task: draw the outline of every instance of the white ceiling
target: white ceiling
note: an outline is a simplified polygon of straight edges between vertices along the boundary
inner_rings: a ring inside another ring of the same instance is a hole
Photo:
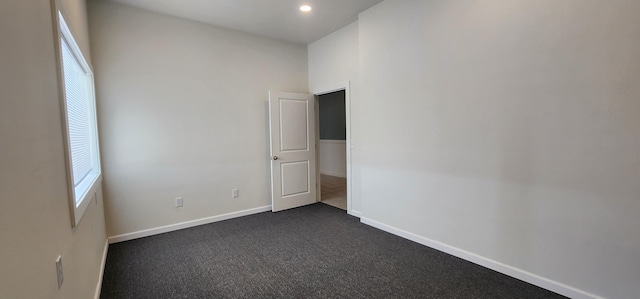
[[[359,13],[373,6],[383,0],[109,0],[156,12],[203,22],[218,26],[256,34],[264,36],[297,43],[308,44],[319,39],[340,28],[356,20]],[[299,7],[303,4],[312,5],[313,9],[310,13],[300,12]]]

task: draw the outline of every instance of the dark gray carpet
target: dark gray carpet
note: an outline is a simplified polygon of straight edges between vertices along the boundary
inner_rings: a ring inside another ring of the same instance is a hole
[[[101,298],[354,298],[565,298],[554,293],[463,260],[362,224],[356,218],[349,216],[341,210],[321,203],[277,213],[267,212],[130,241],[110,245],[108,253],[102,288]]]

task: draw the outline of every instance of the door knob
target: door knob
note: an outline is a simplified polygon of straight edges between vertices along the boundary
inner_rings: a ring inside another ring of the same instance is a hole
[[[273,156],[273,160],[278,160],[278,157],[277,156]]]

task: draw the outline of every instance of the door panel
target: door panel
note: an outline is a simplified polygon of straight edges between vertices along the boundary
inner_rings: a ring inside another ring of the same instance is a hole
[[[310,95],[279,92],[270,91],[269,96],[271,171],[271,188],[272,208],[274,212],[314,203],[316,200],[315,129],[314,97]]]
[[[302,100],[280,99],[279,103],[280,109],[280,125],[281,147],[282,152],[298,150],[308,150],[309,144],[309,133],[310,129],[308,126],[307,112],[309,108],[308,101]]]
[[[308,161],[300,161],[302,162],[281,163],[281,170],[282,178],[281,182],[282,192],[282,197],[286,197],[310,192],[309,171],[309,165]]]

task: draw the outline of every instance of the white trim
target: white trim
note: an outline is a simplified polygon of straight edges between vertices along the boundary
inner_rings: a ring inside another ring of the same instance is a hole
[[[168,225],[134,232],[110,237],[108,239],[109,244],[121,242],[145,237],[164,233],[202,225],[216,222],[264,212],[271,211],[272,207],[271,205],[240,211],[204,218]]]
[[[319,139],[319,143],[330,144],[342,144],[346,145],[346,140],[339,140],[323,139]]]
[[[345,90],[345,106],[346,128],[346,138],[345,142],[346,152],[346,167],[347,189],[347,213],[352,214],[352,185],[351,180],[352,176],[351,155],[352,147],[347,145],[352,145],[351,134],[351,94],[350,87],[352,83],[348,80],[334,84],[321,86],[320,88],[315,88],[311,91],[313,95],[317,96],[342,90]],[[319,177],[316,183],[320,183]]]
[[[333,84],[325,85],[318,88],[313,89],[311,93],[317,96],[334,92],[344,90],[349,87],[350,83],[349,79],[344,81]]]
[[[340,173],[328,171],[325,171],[321,170],[320,173],[326,175],[337,177],[343,178],[347,178],[347,177],[346,173]]]
[[[354,210],[352,210],[347,212],[348,214],[355,217],[360,218],[362,217],[362,213],[358,211]]]
[[[529,283],[571,298],[578,299],[602,299],[604,298],[587,292],[541,276],[519,269],[461,249],[409,232],[382,223],[365,217],[361,217],[361,222],[368,225],[429,247],[460,258]]]
[[[99,299],[100,297],[101,291],[101,287],[103,280],[104,272],[106,264],[106,261],[109,243],[108,239],[106,239],[105,242],[100,270],[99,275],[98,281],[96,287],[94,298]]]

